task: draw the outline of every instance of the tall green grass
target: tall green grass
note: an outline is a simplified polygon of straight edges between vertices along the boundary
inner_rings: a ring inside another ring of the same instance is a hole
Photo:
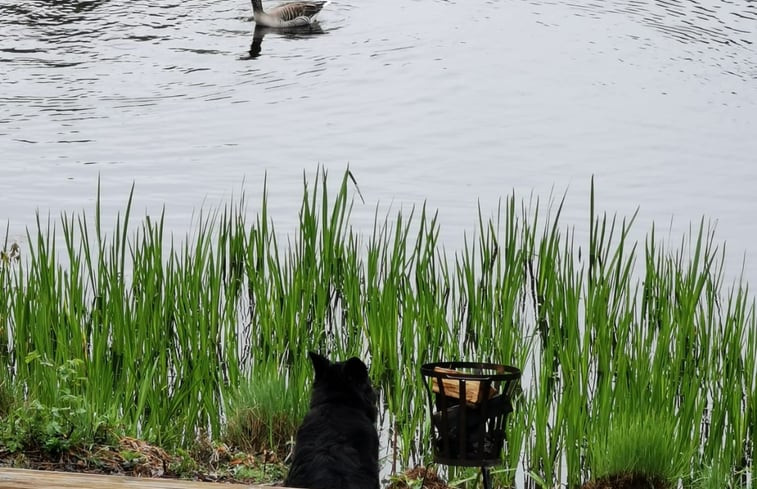
[[[480,209],[461,250],[449,254],[439,240],[441,222],[426,206],[385,216],[376,211],[372,232],[358,232],[349,223],[357,186],[349,170],[336,183],[323,172],[305,181],[297,231],[285,237],[278,233],[270,219],[265,188],[260,205],[250,213],[244,200],[199,216],[191,233],[181,238],[165,233],[163,215],[134,219],[131,192],[122,214],[105,224],[98,204],[93,215],[63,215],[58,222],[39,219],[29,231],[22,258],[0,261],[0,353],[3,382],[44,405],[56,405],[63,384],[55,370],[71,361],[80,362],[84,381],[68,387],[85,400],[92,419],[121,419],[127,432],[170,446],[189,444],[200,431],[221,438],[232,410],[229,401],[246,394],[254,405],[298,412],[310,373],[307,350],[318,350],[339,358],[356,355],[366,358],[385,407],[385,463],[398,468],[430,460],[425,395],[418,366],[434,360],[480,360],[515,365],[523,370],[523,388],[510,421],[500,485],[513,485],[518,467],[545,486],[576,485],[598,473],[596,447],[619,421],[616,413],[662,413],[674,420],[691,465],[682,480],[693,481],[707,466],[742,474],[754,488],[753,454],[757,407],[755,396],[757,337],[754,301],[745,282],[724,283],[723,250],[703,220],[674,247],[662,243],[653,227],[642,244],[629,239],[634,220],[607,216],[596,211],[593,193],[589,197],[588,234],[561,224],[561,207],[506,198],[490,219]],[[276,400],[270,390],[250,388],[258,377],[270,379],[276,372],[290,377],[285,394]],[[11,244],[6,239],[3,257],[10,257]]]

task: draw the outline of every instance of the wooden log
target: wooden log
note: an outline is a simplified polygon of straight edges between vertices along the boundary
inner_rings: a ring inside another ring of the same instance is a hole
[[[33,470],[10,468],[0,468],[0,489],[270,489],[270,486],[258,486],[239,484],[187,481],[175,479],[143,478],[112,475],[106,475]],[[275,489],[285,489],[279,487]]]
[[[483,401],[485,394],[482,389],[482,382],[474,380],[465,380],[465,394],[466,402],[474,405]],[[448,379],[441,379],[442,381],[445,396],[457,399],[461,399],[460,386],[460,382],[458,379],[450,378]],[[439,367],[435,367],[433,371],[448,374],[454,374],[463,375],[457,370]],[[434,393],[442,393],[438,384],[438,380],[435,376],[432,380],[432,389]],[[497,394],[496,388],[490,386],[488,394],[488,399]]]

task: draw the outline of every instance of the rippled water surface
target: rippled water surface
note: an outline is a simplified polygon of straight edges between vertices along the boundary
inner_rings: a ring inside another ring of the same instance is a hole
[[[585,2],[498,0],[333,0],[320,15],[320,27],[312,32],[266,32],[254,29],[250,5],[243,0],[185,1],[34,0],[22,2],[0,1],[0,221],[10,220],[12,235],[22,240],[23,227],[33,223],[34,213],[92,208],[98,175],[102,178],[104,207],[111,213],[123,207],[131,182],[136,182],[137,209],[157,210],[165,203],[169,222],[180,230],[203,201],[216,203],[243,189],[256,205],[267,172],[274,212],[285,226],[295,222],[304,171],[311,175],[319,164],[339,174],[349,163],[368,203],[355,209],[357,226],[371,221],[376,202],[397,207],[425,201],[439,210],[444,239],[453,247],[460,244],[463,230],[473,231],[478,200],[486,213],[495,209],[498,198],[515,190],[523,196],[568,192],[564,220],[585,226],[590,178],[595,175],[599,207],[628,216],[638,207],[641,231],[653,220],[673,229],[674,238],[703,215],[718,222],[718,238],[727,241],[738,266],[745,250],[751,259],[747,274],[757,278],[757,198],[757,0],[702,1],[609,0]]]

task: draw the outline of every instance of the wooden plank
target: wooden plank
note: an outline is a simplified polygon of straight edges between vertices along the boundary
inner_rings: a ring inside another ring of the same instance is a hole
[[[466,380],[465,395],[467,403],[472,404],[478,404],[483,400],[484,394],[482,391],[482,386],[480,381]],[[444,394],[448,397],[460,399],[460,382],[456,379],[442,379],[442,383],[444,388]],[[451,369],[439,367],[435,367],[433,371],[448,374],[461,374],[461,372]],[[437,378],[432,378],[432,389],[434,393],[440,393],[441,390],[438,384]],[[497,394],[496,388],[491,387],[488,396],[490,398]]]
[[[175,479],[144,478],[121,476],[34,470],[10,468],[0,468],[0,489],[270,489],[271,486],[258,486],[239,484],[188,481]]]

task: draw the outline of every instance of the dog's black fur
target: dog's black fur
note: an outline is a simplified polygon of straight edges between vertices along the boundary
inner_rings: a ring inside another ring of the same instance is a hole
[[[284,485],[289,487],[317,489],[379,489],[378,436],[376,428],[377,412],[377,396],[370,382],[366,365],[359,359],[355,357],[343,362],[331,362],[321,355],[311,352],[310,357],[314,367],[315,375],[309,411],[305,417],[296,435],[293,461]]]

